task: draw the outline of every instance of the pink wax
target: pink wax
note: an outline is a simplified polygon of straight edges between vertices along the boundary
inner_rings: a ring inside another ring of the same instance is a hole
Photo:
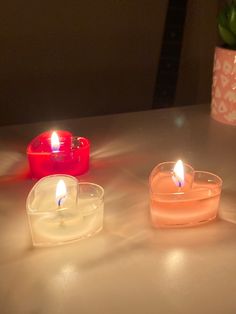
[[[173,181],[172,174],[165,171],[157,171],[151,175],[150,182],[150,210],[152,223],[154,227],[180,227],[197,225],[214,219],[217,215],[221,191],[222,182],[220,178],[211,173],[198,171],[194,172],[194,175],[188,174],[185,175],[185,183],[183,187],[179,188]]]

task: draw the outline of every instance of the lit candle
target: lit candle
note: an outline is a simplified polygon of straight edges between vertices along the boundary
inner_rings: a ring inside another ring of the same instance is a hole
[[[104,189],[98,185],[91,183],[79,183],[76,178],[69,176],[54,175],[45,177],[37,182],[30,192],[28,196],[26,205],[29,224],[31,232],[32,240],[34,246],[53,246],[75,241],[92,235],[100,231],[103,225],[103,210],[104,204],[103,199]]]
[[[63,180],[61,179],[60,179],[57,184],[56,193],[56,202],[58,207],[57,208],[58,213],[59,211],[60,220],[60,224],[63,224],[64,222],[63,216],[62,213],[65,209],[65,208],[61,206],[66,198],[67,194],[66,186]]]
[[[60,141],[58,136],[56,132],[54,131],[53,130],[51,137],[51,149],[53,153],[58,152],[59,152],[60,146]]]
[[[32,178],[40,178],[49,175],[58,173],[72,175],[74,176],[84,174],[89,168],[89,156],[90,144],[88,139],[81,137],[73,137],[71,133],[67,131],[55,131],[51,132],[44,132],[32,140],[27,149],[27,152]]]
[[[172,177],[177,186],[181,189],[183,187],[184,183],[184,168],[183,164],[181,160],[178,160],[175,165],[173,169],[173,175]]]
[[[58,205],[59,210],[61,206],[63,201],[66,197],[67,193],[66,186],[63,180],[61,179],[60,179],[57,184],[56,193],[56,201]]]
[[[162,163],[156,166],[151,173],[149,180],[150,194],[150,207],[152,224],[156,227],[176,227],[197,225],[214,219],[217,215],[222,185],[222,180],[217,176],[211,173],[203,171],[194,171],[192,167],[179,161],[177,163],[171,162]]]

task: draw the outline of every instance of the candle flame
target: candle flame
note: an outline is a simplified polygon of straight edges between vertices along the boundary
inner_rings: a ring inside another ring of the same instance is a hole
[[[172,178],[176,185],[180,188],[184,185],[184,169],[183,162],[180,160],[178,160],[175,165],[173,169],[173,174]]]
[[[53,130],[51,137],[51,148],[53,152],[58,152],[60,148],[60,143],[59,138],[56,132],[54,131]]]
[[[60,207],[62,203],[65,199],[67,195],[67,191],[65,183],[62,179],[58,181],[56,189],[56,202],[59,207]]]

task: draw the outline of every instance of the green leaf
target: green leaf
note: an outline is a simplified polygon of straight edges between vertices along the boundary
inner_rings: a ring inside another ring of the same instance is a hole
[[[229,28],[234,35],[236,35],[236,8],[232,6],[230,10],[229,21],[228,20]]]
[[[227,28],[228,27],[227,16],[225,10],[224,10],[220,12],[218,16],[218,24],[221,24],[222,26]]]
[[[221,24],[223,27],[228,28],[229,28],[229,25],[228,24],[231,11],[232,7],[233,7],[232,2],[231,4],[227,4],[223,7],[218,15],[217,20],[218,18],[218,24]]]
[[[219,33],[223,41],[230,46],[235,46],[236,44],[236,36],[230,31],[223,26],[219,24],[218,25]]]

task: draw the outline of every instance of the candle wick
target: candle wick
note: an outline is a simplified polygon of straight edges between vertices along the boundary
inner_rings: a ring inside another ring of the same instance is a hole
[[[58,201],[58,212],[60,224],[60,226],[63,226],[64,224],[64,216],[63,212],[64,210],[62,207],[61,209],[62,201],[65,197],[64,195],[63,197],[61,197]]]
[[[60,209],[62,202],[62,200],[65,199],[66,196],[62,196],[58,201],[58,206]]]
[[[58,201],[58,206],[60,209],[62,199],[61,197]]]

